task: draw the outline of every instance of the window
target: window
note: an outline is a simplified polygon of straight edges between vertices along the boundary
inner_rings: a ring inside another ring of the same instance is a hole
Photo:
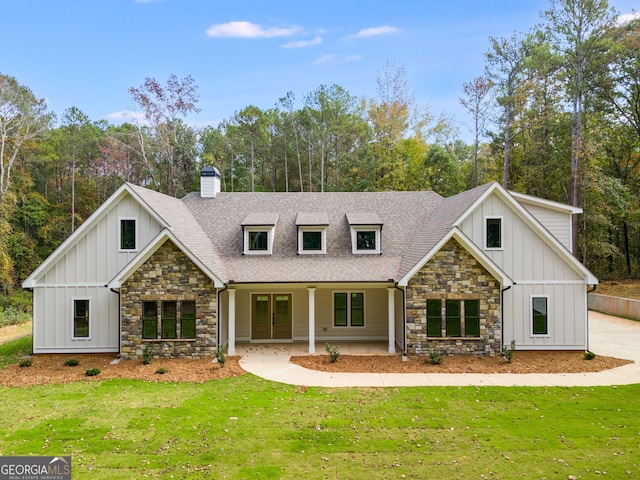
[[[438,337],[442,336],[442,331],[441,324],[442,316],[441,299],[427,299],[427,337]]]
[[[461,331],[460,327],[461,323],[461,315],[460,300],[446,300],[446,337],[457,337],[461,336]]]
[[[160,320],[161,333],[161,339],[195,339],[196,335],[196,301],[162,301],[159,313],[157,301],[144,301],[142,304],[142,339],[158,339],[158,320]]]
[[[161,337],[164,338],[173,339],[177,338],[177,302],[173,301],[163,301],[162,304],[161,322],[162,329],[162,333]]]
[[[326,244],[325,231],[324,229],[304,227],[299,227],[298,232],[298,254],[326,254]]]
[[[157,339],[157,318],[158,314],[157,307],[157,302],[153,301],[143,301],[142,318],[142,339]]]
[[[364,293],[360,292],[353,292],[349,293],[343,292],[336,292],[334,295],[334,326],[339,327],[344,327],[348,326],[357,327],[364,327]]]
[[[137,250],[136,219],[120,219],[120,251],[133,251]]]
[[[273,228],[267,227],[245,227],[244,234],[244,254],[272,254],[273,232]]]
[[[194,301],[181,301],[180,316],[181,338],[192,339],[196,337],[196,310]]]
[[[532,322],[532,335],[548,335],[548,324],[549,320],[548,313],[548,298],[540,296],[536,297],[532,295],[531,299],[532,311],[531,309]]]
[[[353,227],[352,225],[352,253],[365,254],[377,254],[381,253],[380,236],[380,226],[363,226]]]
[[[479,337],[480,335],[479,301],[480,300],[465,300],[464,305],[465,336],[470,337]]]
[[[448,337],[459,337],[463,336],[462,325],[464,321],[464,337],[480,337],[480,300],[472,299],[470,300],[446,300],[444,303],[445,308],[444,313],[444,323],[445,335]],[[426,319],[427,323],[426,328],[428,337],[442,337],[442,323],[443,319],[442,302],[440,299],[427,299],[426,307],[427,311]]]
[[[74,315],[73,322],[73,338],[89,338],[89,299],[74,299],[73,302]]]
[[[490,217],[486,218],[485,233],[485,249],[502,249],[502,217]]]
[[[249,231],[249,251],[266,251],[268,247],[268,233],[265,231]]]

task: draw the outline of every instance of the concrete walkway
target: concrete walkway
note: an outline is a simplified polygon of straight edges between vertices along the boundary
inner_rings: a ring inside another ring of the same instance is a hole
[[[561,374],[430,374],[422,373],[400,374],[376,373],[337,373],[309,370],[288,362],[292,353],[304,354],[306,345],[263,345],[247,344],[238,346],[237,353],[242,356],[240,363],[245,370],[268,380],[301,386],[340,387],[389,387],[412,386],[602,386],[640,383],[640,323],[595,312],[589,312],[590,350],[599,355],[610,356],[632,360],[636,363],[614,369],[595,373]],[[360,346],[354,343],[341,348],[342,354],[379,354],[378,347],[370,344]]]

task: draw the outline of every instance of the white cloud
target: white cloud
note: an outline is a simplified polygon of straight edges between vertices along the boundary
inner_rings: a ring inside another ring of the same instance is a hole
[[[630,13],[619,15],[617,21],[617,25],[622,25],[626,23],[628,23],[636,19],[640,19],[640,12],[632,12],[634,13]]]
[[[217,38],[267,38],[289,36],[299,33],[302,29],[299,27],[292,27],[288,28],[272,27],[266,28],[260,25],[244,21],[234,21],[226,23],[213,25],[207,30],[207,35]]]
[[[312,46],[320,45],[322,42],[322,36],[317,36],[310,40],[306,40],[294,41],[280,46],[283,48],[291,49],[296,48],[304,48]]]
[[[347,63],[361,60],[363,57],[362,55],[358,54],[356,55],[346,55],[344,56],[339,60],[343,63]]]
[[[105,119],[117,122],[127,122],[136,124],[141,125],[148,125],[147,120],[141,112],[124,110],[122,111],[113,112],[106,115]]]
[[[350,36],[350,38],[364,38],[374,36],[391,34],[396,33],[400,30],[398,28],[386,25],[386,26],[373,27],[360,30],[359,32],[355,34]]]

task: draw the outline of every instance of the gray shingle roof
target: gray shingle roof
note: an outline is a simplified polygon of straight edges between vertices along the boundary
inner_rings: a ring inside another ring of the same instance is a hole
[[[400,279],[446,235],[456,221],[490,186],[483,186],[446,199],[431,191],[411,192],[249,193],[218,193],[215,198],[201,198],[197,191],[180,200],[132,185],[134,190],[170,227],[183,244],[225,282],[247,283],[296,282],[382,282]],[[244,255],[242,226],[275,225],[272,255]],[[381,254],[352,254],[350,225],[384,225],[381,234]],[[297,228],[301,225],[324,225],[327,238],[327,249],[324,255],[297,254]]]

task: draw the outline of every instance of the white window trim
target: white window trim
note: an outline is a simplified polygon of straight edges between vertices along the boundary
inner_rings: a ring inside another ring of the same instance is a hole
[[[551,336],[550,333],[551,319],[549,295],[530,294],[529,310],[530,318],[529,322],[530,330],[530,336],[536,338],[548,338]],[[543,334],[533,334],[533,302],[534,298],[545,298],[547,305],[547,333]]]
[[[139,236],[138,227],[139,223],[137,217],[118,217],[118,239],[117,237],[118,244],[118,252],[123,253],[133,253],[138,252],[139,244]],[[133,249],[122,249],[122,221],[126,220],[130,220],[134,221],[135,229],[135,245]]]
[[[350,291],[340,290],[332,291],[332,311],[332,324],[331,322],[333,328],[342,329],[356,329],[360,330],[366,327],[366,295],[364,291],[354,290]],[[353,326],[351,323],[351,295],[355,293],[362,294],[363,298],[363,326]],[[343,326],[339,326],[335,324],[335,294],[342,293],[347,295],[347,325]]]
[[[91,340],[92,328],[92,320],[93,316],[92,311],[92,299],[89,297],[73,297],[71,300],[71,330],[70,335],[72,340],[88,341]],[[88,301],[88,337],[75,337],[74,334],[75,310],[75,302],[78,300],[84,300]]]
[[[255,226],[245,226],[243,235],[244,239],[243,253],[247,255],[271,255],[273,248],[273,243],[275,226],[253,227]],[[249,250],[249,232],[267,232],[267,250]]]
[[[300,226],[302,227],[298,227],[298,254],[313,255],[313,254],[320,255],[326,254],[326,228],[322,227],[304,227]],[[321,250],[304,250],[303,245],[303,232],[321,232]]]
[[[381,254],[381,229],[380,225],[352,225],[351,228],[352,254]],[[375,233],[376,248],[372,250],[357,249],[357,232],[361,231],[374,231]]]
[[[483,224],[483,242],[484,250],[497,251],[504,250],[504,216],[497,216],[485,216]],[[500,239],[501,243],[500,247],[487,247],[487,238],[488,234],[487,223],[488,220],[494,220],[496,219],[500,220]]]

